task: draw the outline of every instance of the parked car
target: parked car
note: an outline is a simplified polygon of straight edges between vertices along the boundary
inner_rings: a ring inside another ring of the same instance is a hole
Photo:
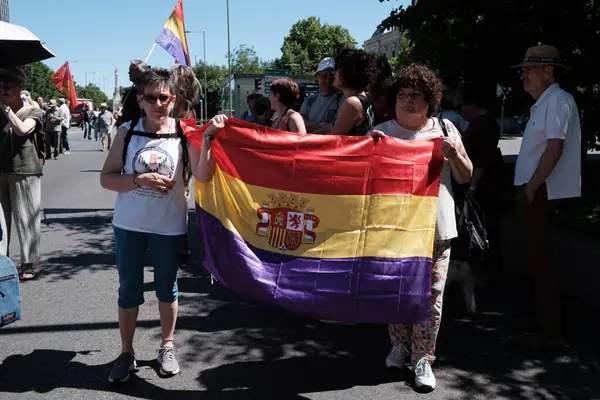
[[[93,110],[93,103],[91,99],[77,99],[78,104],[71,110],[71,126],[75,125],[76,126],[80,126],[82,122],[82,113],[86,104]]]

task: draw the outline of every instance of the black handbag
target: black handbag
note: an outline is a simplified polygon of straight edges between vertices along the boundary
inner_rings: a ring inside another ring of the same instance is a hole
[[[454,185],[454,199],[458,237],[452,240],[452,245],[451,258],[456,260],[476,262],[484,259],[489,250],[485,220],[485,213],[475,200],[470,192],[464,189],[464,186]],[[440,124],[445,137],[448,137],[448,132],[444,122],[440,118]]]

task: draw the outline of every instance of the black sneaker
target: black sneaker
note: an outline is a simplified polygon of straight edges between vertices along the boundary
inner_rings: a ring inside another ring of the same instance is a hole
[[[130,379],[131,371],[134,371],[137,367],[135,358],[133,354],[129,353],[122,353],[114,362],[111,368],[109,378],[109,382],[114,383],[122,383],[126,382]]]

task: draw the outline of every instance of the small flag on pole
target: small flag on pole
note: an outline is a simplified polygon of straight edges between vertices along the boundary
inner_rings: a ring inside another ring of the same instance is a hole
[[[179,0],[171,15],[165,24],[163,29],[156,40],[156,43],[166,50],[170,54],[174,57],[177,63],[184,66],[191,66],[184,21],[183,0]]]
[[[73,108],[77,107],[77,98],[75,86],[70,70],[69,63],[65,62],[59,69],[51,78],[52,81],[60,92],[68,99],[70,100],[71,106]]]

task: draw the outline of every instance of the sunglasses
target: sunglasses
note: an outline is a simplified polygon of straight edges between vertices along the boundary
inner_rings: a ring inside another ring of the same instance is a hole
[[[155,104],[159,101],[163,104],[167,102],[172,99],[172,95],[167,93],[162,93],[158,95],[149,94],[145,94],[141,97],[146,103],[151,104]]]

